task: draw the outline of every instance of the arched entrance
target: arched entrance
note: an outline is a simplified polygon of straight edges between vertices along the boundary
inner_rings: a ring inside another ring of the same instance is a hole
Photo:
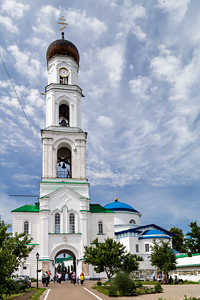
[[[64,256],[64,255],[69,256],[67,255],[71,256],[73,264],[73,271],[74,271],[78,274],[80,274],[81,270],[80,256],[81,256],[80,252],[79,251],[74,245],[67,243],[67,238],[65,235],[63,238],[63,243],[56,245],[51,251],[49,257],[51,269],[53,271],[52,274],[53,276],[55,271],[55,266],[56,258],[61,255]]]
[[[76,265],[76,257],[74,253],[70,250],[66,249],[62,249],[64,250],[60,250],[59,253],[58,251],[54,259],[55,263],[56,264],[58,260],[57,259],[61,254],[63,257],[62,261],[63,261],[65,265],[65,260],[66,262],[67,261],[67,257],[68,255],[72,258],[72,262],[73,268],[72,270],[75,272],[77,271],[76,268],[77,270]],[[66,256],[66,260],[65,259]]]

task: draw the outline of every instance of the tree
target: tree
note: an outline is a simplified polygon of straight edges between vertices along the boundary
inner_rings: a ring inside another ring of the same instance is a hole
[[[110,238],[105,239],[104,243],[99,243],[97,238],[93,241],[94,247],[90,246],[84,246],[85,251],[83,257],[85,263],[88,263],[94,266],[94,270],[98,273],[102,272],[106,272],[108,278],[111,284],[111,277],[119,271],[130,272],[137,270],[139,266],[139,261],[143,260],[142,258],[136,255],[133,255],[126,251],[126,247],[120,243]]]
[[[162,272],[168,272],[171,270],[175,270],[176,268],[176,256],[174,252],[173,254],[173,250],[169,245],[170,241],[166,242],[164,242],[161,238],[159,243],[156,243],[155,239],[153,239],[153,246],[151,246],[151,252],[150,256],[151,264],[157,268]]]
[[[184,235],[182,229],[176,228],[177,227],[172,227],[170,230],[170,232],[174,234],[173,238],[172,236],[172,243],[173,249],[174,249],[182,253],[186,253],[186,248],[184,244]]]
[[[9,295],[13,292],[11,286],[13,283],[12,278],[14,277],[14,273],[18,270],[21,265],[23,265],[30,252],[33,250],[34,246],[28,246],[33,239],[29,239],[26,233],[19,233],[21,234],[15,233],[14,237],[12,234],[6,231],[11,227],[11,225],[5,224],[3,220],[0,219],[0,299],[3,299],[3,294]]]
[[[185,241],[185,245],[187,249],[188,256],[192,256],[192,254],[199,253],[200,253],[200,226],[197,225],[197,221],[193,222],[192,222],[189,224],[190,228],[190,233],[189,231],[186,235]]]
[[[56,270],[57,272],[61,272],[62,271],[62,267],[59,261],[59,265],[58,263]]]
[[[65,270],[65,265],[63,261],[61,267],[62,272],[66,271]]]

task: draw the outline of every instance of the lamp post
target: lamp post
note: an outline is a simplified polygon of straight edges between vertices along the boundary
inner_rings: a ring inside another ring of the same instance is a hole
[[[37,263],[37,289],[38,287],[38,265],[39,253],[37,251],[36,255]]]

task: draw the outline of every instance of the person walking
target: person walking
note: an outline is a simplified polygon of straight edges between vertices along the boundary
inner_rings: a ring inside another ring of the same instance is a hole
[[[49,274],[48,281],[48,285],[51,280],[50,279],[51,274],[52,275],[50,270],[49,269],[48,276]]]
[[[46,270],[45,277],[46,283],[46,287],[48,287],[49,279],[49,275],[47,271]]]
[[[44,288],[46,282],[45,273],[43,273],[42,276],[42,282]]]
[[[73,284],[75,287],[76,279],[76,273],[74,271],[72,275]]]
[[[82,271],[80,274],[81,285],[83,285],[84,279],[84,273]]]
[[[56,280],[57,282],[57,274],[55,274],[53,278],[54,284]]]
[[[58,279],[60,285],[61,283],[62,276],[60,271],[58,274]]]
[[[67,272],[65,275],[65,283],[68,283],[68,277],[69,277]]]

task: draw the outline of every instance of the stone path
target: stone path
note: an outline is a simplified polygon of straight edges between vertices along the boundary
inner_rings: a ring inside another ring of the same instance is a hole
[[[171,300],[183,300],[185,294],[188,298],[193,297],[200,298],[200,285],[167,285],[163,286],[163,292],[158,294],[150,294],[140,296],[128,297],[109,297],[98,292],[90,288],[97,282],[93,281],[85,281],[83,286],[77,283],[74,287],[71,283],[67,284],[63,281],[60,285],[56,283],[51,282],[48,287],[44,295],[39,300],[57,300],[61,299],[72,300],[97,300],[95,299],[104,300],[131,300],[135,299],[140,300],[157,300],[162,297],[162,299]],[[41,283],[39,283],[39,287],[43,287]],[[89,293],[92,292],[93,294]]]

